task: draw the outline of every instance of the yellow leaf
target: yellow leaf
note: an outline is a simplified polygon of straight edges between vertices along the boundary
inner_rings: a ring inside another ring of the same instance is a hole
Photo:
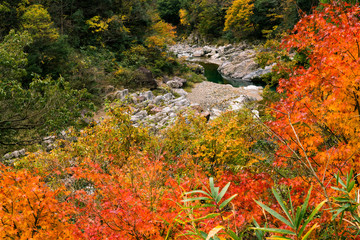
[[[209,233],[206,239],[207,240],[208,240],[213,237],[220,231],[225,228],[222,226],[217,226],[213,228]]]

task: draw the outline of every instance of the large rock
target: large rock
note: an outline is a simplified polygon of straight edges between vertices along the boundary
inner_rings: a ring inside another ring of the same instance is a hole
[[[183,89],[173,89],[173,91],[181,96],[186,96],[189,94]]]
[[[125,98],[129,93],[128,89],[123,89],[125,90],[119,90],[114,93],[115,100],[116,99],[122,100],[125,99]]]
[[[154,89],[158,87],[158,85],[155,79],[154,79],[151,71],[143,67],[141,67],[137,69],[137,73],[136,75],[135,82],[141,87],[147,87],[151,89]]]
[[[257,70],[259,66],[258,65],[255,61],[254,59],[257,53],[253,50],[246,50],[241,52],[237,55],[232,57],[231,61],[227,61],[222,64],[218,69],[219,72],[226,78],[228,78],[246,80],[250,81],[251,79],[250,78],[244,79],[244,77],[253,72]]]
[[[184,84],[188,81],[186,79],[175,76],[175,77],[171,80],[180,82]]]
[[[182,44],[178,44],[169,49],[179,56],[185,56],[191,59],[192,58],[202,57],[206,56],[208,58],[200,60],[202,61],[214,63],[220,65],[218,70],[225,78],[239,80],[250,81],[257,78],[261,77],[262,75],[271,71],[270,65],[264,69],[259,68],[259,65],[255,62],[256,52],[253,47],[243,42],[236,45],[229,45],[217,47],[213,46],[203,46],[205,47],[191,46]]]
[[[203,48],[202,48],[195,49],[195,52],[193,54],[194,57],[203,57],[205,54]]]
[[[250,81],[261,77],[265,74],[267,74],[271,72],[272,70],[273,65],[269,66],[267,66],[264,68],[258,69],[244,76],[242,79],[246,81]]]
[[[22,157],[26,155],[26,153],[25,149],[20,149],[22,150],[19,150],[5,154],[1,159],[0,157],[0,163],[2,163],[6,165],[13,165],[16,159]]]
[[[170,81],[169,81],[166,83],[169,87],[174,88],[181,88],[183,85],[183,83],[179,81],[172,80]]]

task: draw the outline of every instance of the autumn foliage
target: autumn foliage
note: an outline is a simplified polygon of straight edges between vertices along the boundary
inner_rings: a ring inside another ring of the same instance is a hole
[[[1,166],[0,175],[0,239],[73,239],[73,227],[70,223],[70,217],[74,214],[73,207],[69,204],[63,201],[58,200],[62,195],[67,194],[62,187],[53,192],[40,177],[34,176],[25,170],[15,171],[5,166]]]
[[[204,239],[217,233],[224,239],[238,239],[230,234],[247,239],[254,239],[253,230],[248,230],[255,222],[277,230],[284,235],[290,230],[283,221],[264,211],[254,200],[261,202],[280,213],[284,207],[293,208],[306,217],[318,206],[327,205],[315,216],[311,216],[311,222],[305,229],[311,239],[356,239],[359,223],[357,191],[358,185],[348,173],[346,184],[341,180],[351,168],[357,175],[360,171],[359,165],[360,65],[360,23],[359,18],[360,8],[342,3],[334,3],[330,5],[324,5],[312,14],[304,17],[296,26],[293,33],[283,40],[283,47],[292,52],[305,54],[308,63],[285,69],[290,77],[279,81],[278,91],[280,100],[264,107],[259,118],[250,110],[226,113],[211,122],[189,111],[180,116],[176,122],[155,136],[145,128],[132,126],[130,119],[131,108],[110,107],[108,119],[78,133],[74,129],[67,133],[77,141],[63,140],[57,143],[58,147],[49,153],[43,152],[33,153],[15,163],[13,168],[2,166],[0,172],[0,237],[6,239]],[[230,182],[230,187],[222,194],[224,199],[235,197],[221,208],[200,195],[221,189]],[[160,47],[172,34],[172,27],[166,25],[170,35],[164,33],[153,43]],[[296,208],[304,204],[309,188],[313,188],[307,208]],[[278,202],[278,195],[286,199],[289,193],[292,201]],[[208,189],[209,178],[213,180],[218,188]],[[156,27],[162,28],[163,21]]]

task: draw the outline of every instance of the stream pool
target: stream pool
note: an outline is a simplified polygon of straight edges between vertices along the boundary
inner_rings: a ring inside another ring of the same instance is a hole
[[[242,87],[251,85],[260,86],[264,87],[266,85],[262,83],[257,83],[245,81],[243,81],[228,79],[223,78],[222,76],[217,70],[219,66],[217,64],[204,62],[198,61],[195,62],[197,63],[204,67],[204,74],[208,81],[221,84],[230,84],[235,87]]]

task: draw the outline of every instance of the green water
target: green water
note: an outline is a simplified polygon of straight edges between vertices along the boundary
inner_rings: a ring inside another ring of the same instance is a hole
[[[196,62],[199,64],[204,67],[204,74],[208,81],[221,84],[230,84],[235,87],[242,87],[252,85],[260,86],[264,86],[264,85],[260,83],[255,83],[246,81],[242,81],[236,80],[238,81],[223,78],[222,76],[217,70],[219,66],[217,64],[201,62]]]

